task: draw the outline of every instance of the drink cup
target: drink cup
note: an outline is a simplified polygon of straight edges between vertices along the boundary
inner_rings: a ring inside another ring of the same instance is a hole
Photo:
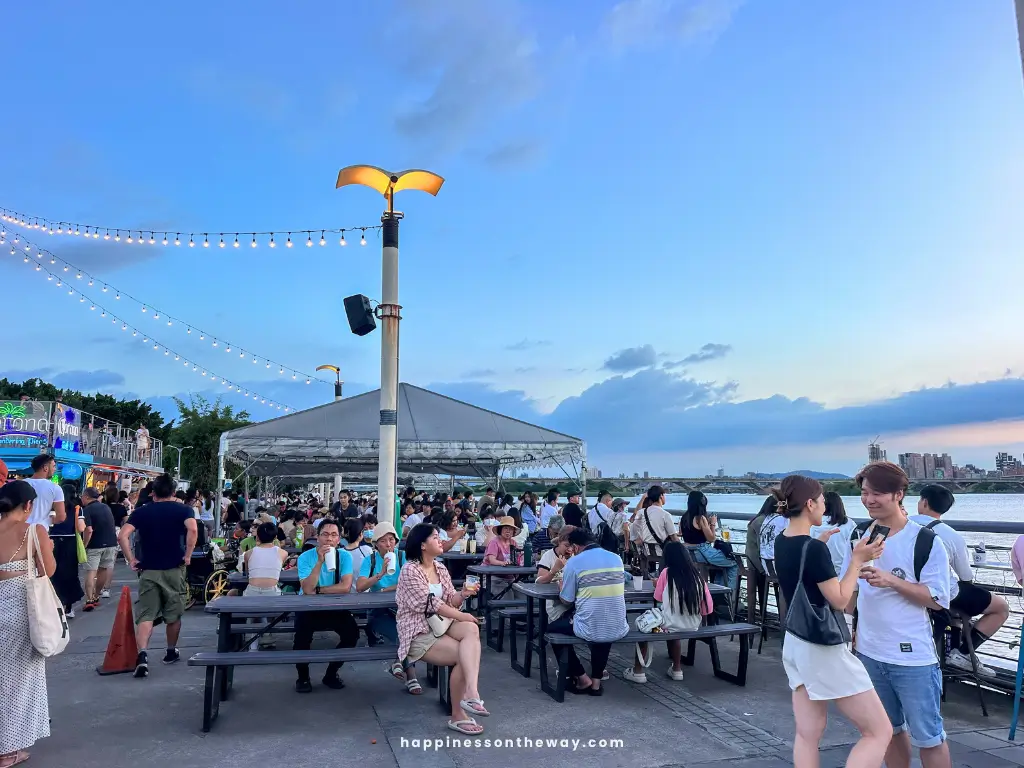
[[[477,550],[477,542],[475,538],[471,538],[468,543],[468,550],[470,554],[475,554]]]
[[[633,588],[635,591],[639,591],[643,589],[644,579],[642,575],[634,575],[632,578]]]
[[[730,540],[730,533],[729,529],[725,528],[722,531],[722,539],[727,542]]]
[[[332,547],[325,553],[325,567],[329,572],[333,572],[337,567],[337,550]]]
[[[389,552],[385,554],[386,572],[389,575],[393,575],[396,571],[397,555],[393,552]]]
[[[471,575],[467,575],[464,582],[464,586],[467,591],[475,594],[479,589],[480,585],[480,580],[479,576]]]

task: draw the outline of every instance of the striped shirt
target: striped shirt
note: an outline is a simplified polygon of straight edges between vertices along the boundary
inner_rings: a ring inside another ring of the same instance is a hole
[[[560,597],[564,602],[575,602],[575,613],[573,621],[573,631],[576,636],[591,642],[611,642],[619,640],[629,632],[624,596],[624,576],[623,563],[620,556],[594,545],[569,559],[563,571]]]

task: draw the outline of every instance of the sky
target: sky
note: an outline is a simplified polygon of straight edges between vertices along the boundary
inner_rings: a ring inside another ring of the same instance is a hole
[[[877,435],[888,452],[949,451],[957,462],[993,467],[996,449],[1024,454],[1024,354],[1019,212],[1024,208],[1024,86],[1012,0],[965,4],[807,3],[800,0],[477,0],[309,2],[282,16],[279,3],[177,3],[173,12],[138,4],[40,1],[6,9],[6,119],[0,123],[0,207],[54,220],[176,232],[275,231],[279,247],[192,248],[96,240],[11,228],[98,280],[71,295],[18,258],[0,250],[7,328],[0,374],[14,380],[37,375],[71,388],[143,397],[173,417],[173,397],[220,397],[262,420],[282,413],[209,381],[215,374],[282,406],[305,408],[332,399],[331,385],[278,374],[279,365],[304,374],[325,363],[340,365],[347,396],[379,386],[380,333],[356,338],[348,328],[341,299],[354,293],[380,298],[380,239],[376,230],[346,234],[348,245],[283,248],[282,232],[378,226],[384,200],[369,188],[334,188],[339,168],[352,164],[431,169],[447,179],[438,196],[401,192],[401,379],[586,439],[589,463],[609,474],[641,472],[675,476],[803,469],[854,473]],[[112,308],[150,340],[146,345],[88,307]],[[222,351],[230,344],[258,356],[257,362]],[[197,372],[162,353],[166,348],[196,363]]]

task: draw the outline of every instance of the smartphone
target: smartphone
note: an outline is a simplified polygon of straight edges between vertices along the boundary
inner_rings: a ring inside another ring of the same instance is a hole
[[[890,532],[890,528],[886,526],[876,525],[873,529],[868,543],[873,543],[878,539],[885,540]]]

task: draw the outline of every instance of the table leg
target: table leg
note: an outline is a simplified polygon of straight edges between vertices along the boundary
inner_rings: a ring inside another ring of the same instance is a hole
[[[491,574],[484,574],[483,577],[479,603],[484,615],[485,641],[486,646],[490,644],[491,634],[491,614],[488,606],[491,587]]]
[[[511,639],[511,665],[513,669],[519,672],[525,677],[530,677],[531,659],[534,636],[533,610],[534,606],[534,598],[531,596],[527,596],[526,635],[524,649],[524,655],[523,664],[519,664],[516,651],[517,649],[516,639],[514,633]]]
[[[225,653],[230,651],[232,618],[230,613],[219,614],[218,645],[218,652]],[[219,691],[217,695],[220,701],[228,700],[231,683],[229,677],[232,667],[217,666],[215,688]]]

